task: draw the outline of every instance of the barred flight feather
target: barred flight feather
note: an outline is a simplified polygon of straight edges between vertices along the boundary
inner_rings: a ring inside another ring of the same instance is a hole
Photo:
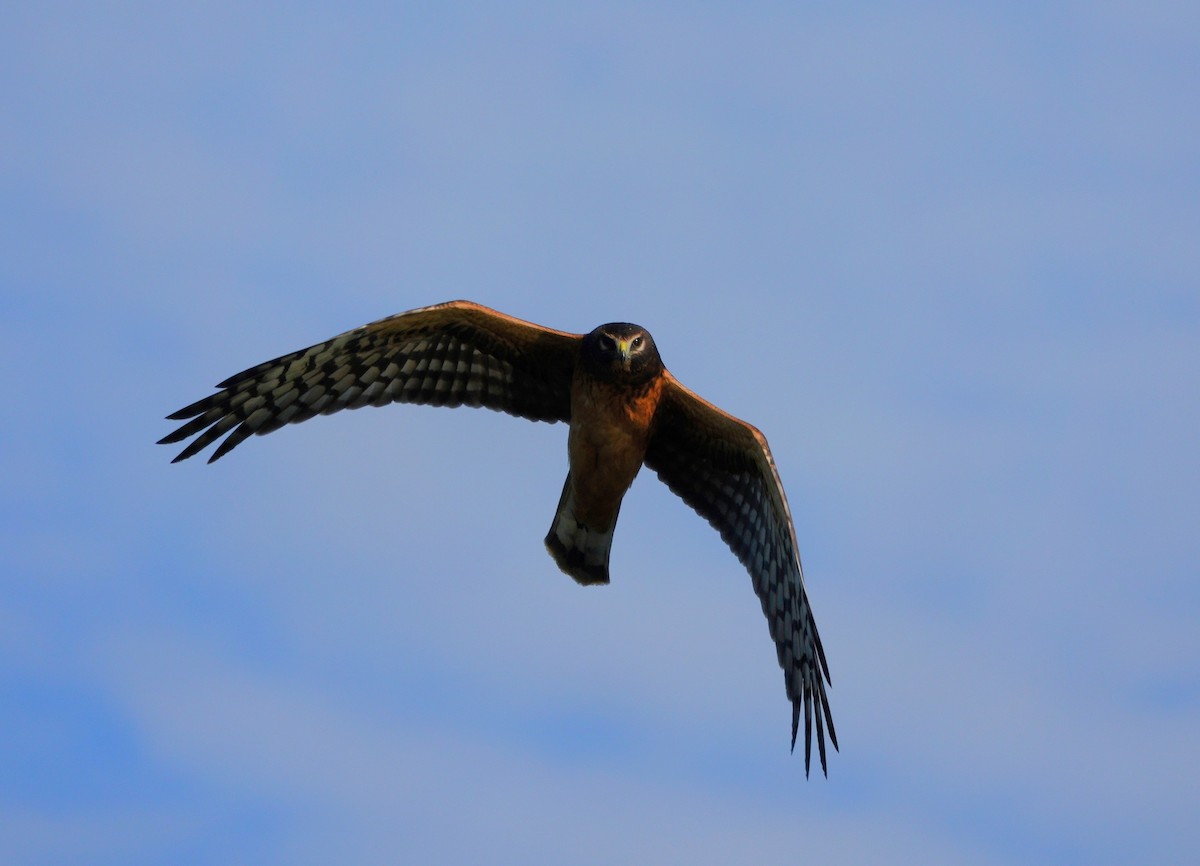
[[[174,463],[192,457],[225,435],[208,462],[217,460],[252,435],[262,435],[321,414],[397,402],[449,406],[480,406],[535,420],[569,421],[571,372],[579,336],[545,329],[488,311],[463,301],[399,314],[350,331],[321,343],[254,366],[219,383],[219,391],[167,416],[186,422],[159,442],[169,445],[196,436],[177,456]]]
[[[792,748],[796,742],[802,710],[804,717],[806,774],[810,765],[814,715],[820,764],[827,773],[825,733],[836,750],[837,739],[824,687],[830,680],[827,662],[805,590],[790,512],[766,440],[755,429],[702,400],[668,375],[670,387],[665,389],[645,461],[661,480],[716,529],[748,572],[766,618],[792,706]]]

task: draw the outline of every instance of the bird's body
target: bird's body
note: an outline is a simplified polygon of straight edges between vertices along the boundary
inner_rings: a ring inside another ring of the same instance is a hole
[[[643,464],[663,386],[660,361],[652,376],[627,383],[618,367],[612,380],[598,376],[583,364],[578,365],[573,377],[571,393],[571,419],[568,439],[569,475],[546,544],[561,569],[583,584],[609,583],[608,558],[614,528],[623,497]],[[625,329],[640,330],[631,325],[607,325],[597,331]]]
[[[622,498],[641,468],[649,439],[653,416],[661,389],[661,381],[656,381],[631,394],[624,394],[607,383],[583,381],[578,377],[572,392],[571,425],[568,437],[569,464],[576,494],[576,514],[581,521],[598,529],[609,528],[615,520]]]
[[[583,585],[609,582],[609,553],[622,499],[643,464],[651,467],[668,486],[711,523],[749,571],[767,619],[793,708],[792,741],[794,747],[801,713],[805,716],[806,771],[815,719],[821,766],[826,767],[825,728],[836,749],[837,742],[824,689],[829,672],[805,590],[790,512],[766,440],[755,428],[729,415],[686,389],[665,369],[650,333],[630,323],[609,323],[585,335],[551,330],[463,300],[398,314],[249,369],[220,383],[221,390],[168,417],[188,421],[160,442],[171,443],[196,437],[175,459],[186,459],[226,434],[209,461],[216,460],[249,436],[341,409],[398,402],[481,406],[536,420],[569,422],[568,473],[545,545],[561,569]]]

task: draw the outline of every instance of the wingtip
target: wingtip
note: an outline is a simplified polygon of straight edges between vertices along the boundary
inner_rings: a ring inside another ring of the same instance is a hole
[[[828,779],[827,755],[825,745],[825,731],[828,730],[829,739],[835,750],[840,751],[837,741],[836,733],[832,725],[832,720],[828,711],[827,705],[823,705],[825,723],[824,727],[819,712],[817,715],[817,733],[818,755],[823,776]],[[805,775],[806,779],[810,778],[811,770],[812,744],[813,739],[811,726],[812,716],[806,718],[805,731]],[[793,703],[793,717],[790,751],[794,755],[798,738],[801,708],[800,702]]]

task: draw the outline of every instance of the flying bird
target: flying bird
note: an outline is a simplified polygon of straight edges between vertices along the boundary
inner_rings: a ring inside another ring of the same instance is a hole
[[[828,667],[804,585],[795,532],[783,487],[764,436],[753,426],[730,415],[688,390],[665,368],[650,332],[634,324],[610,322],[582,335],[550,329],[462,300],[396,314],[248,369],[219,383],[217,392],[167,416],[185,423],[159,442],[166,445],[193,438],[172,462],[192,457],[224,436],[208,461],[219,459],[247,438],[338,410],[400,402],[446,406],[480,406],[533,420],[568,423],[568,472],[545,545],[560,569],[583,585],[608,584],[610,547],[622,499],[643,464],[714,527],[748,571],[766,617],[792,707],[792,750],[804,715],[806,776],[810,769],[814,720],[821,768],[827,774],[825,736],[838,747],[825,689]]]

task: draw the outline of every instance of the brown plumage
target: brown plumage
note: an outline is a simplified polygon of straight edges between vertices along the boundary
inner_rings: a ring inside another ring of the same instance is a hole
[[[637,325],[611,322],[583,335],[548,329],[463,300],[401,313],[353,330],[316,345],[252,367],[220,383],[219,391],[167,417],[186,422],[159,442],[164,445],[193,438],[174,461],[189,458],[224,436],[209,460],[217,460],[248,437],[341,409],[396,402],[480,406],[539,421],[569,421],[568,474],[545,545],[561,569],[582,584],[607,584],[610,548],[621,501],[643,463],[716,529],[748,571],[767,620],[792,706],[792,748],[804,713],[806,774],[810,765],[813,721],[822,770],[826,770],[825,736],[838,747],[825,691],[829,671],[804,586],[794,528],[784,492],[765,438],[756,428],[718,409],[680,384],[664,367],[651,335]]]

